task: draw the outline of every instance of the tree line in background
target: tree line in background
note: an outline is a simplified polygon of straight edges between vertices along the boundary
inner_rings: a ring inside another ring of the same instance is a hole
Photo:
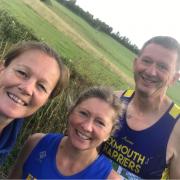
[[[138,54],[139,50],[137,46],[134,44],[132,44],[128,37],[124,36],[121,36],[119,32],[115,33],[111,32],[113,31],[113,28],[108,25],[104,22],[103,22],[99,19],[98,18],[94,19],[93,15],[87,11],[85,11],[77,5],[76,4],[76,0],[55,0],[58,2],[69,9],[77,15],[81,17],[88,22],[91,26],[100,31],[105,33],[110,36],[118,42],[120,43],[127,48],[136,54]],[[50,2],[50,0],[40,0],[45,2],[48,1]]]

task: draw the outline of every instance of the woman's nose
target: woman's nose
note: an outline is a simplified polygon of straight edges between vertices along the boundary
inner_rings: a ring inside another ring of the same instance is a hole
[[[86,121],[88,122],[84,122],[82,125],[83,129],[88,132],[92,132],[93,128],[93,123],[90,121]]]
[[[30,79],[26,81],[21,83],[18,88],[19,88],[19,89],[21,92],[22,93],[25,95],[31,96],[32,95],[35,88],[35,82],[32,80]]]

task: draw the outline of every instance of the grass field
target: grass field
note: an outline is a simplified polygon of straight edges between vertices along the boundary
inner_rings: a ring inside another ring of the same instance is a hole
[[[132,61],[135,55],[127,49],[105,34],[98,31],[94,29],[90,26],[83,20],[61,5],[54,0],[52,0],[52,6],[47,6],[38,0],[12,0],[14,1],[1,0],[1,4],[0,8],[5,9],[12,15],[16,17],[21,23],[32,29],[35,34],[43,40],[51,45],[64,57],[70,60],[76,71],[84,77],[95,83],[100,84],[110,85],[118,89],[124,89],[129,87],[133,87],[132,70]],[[174,87],[169,90],[169,94],[176,102],[180,104],[180,98],[178,94],[180,87],[179,82]]]

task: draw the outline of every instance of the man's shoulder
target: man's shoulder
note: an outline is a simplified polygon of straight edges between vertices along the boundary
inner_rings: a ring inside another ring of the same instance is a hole
[[[115,91],[115,94],[119,97],[123,96],[128,97],[133,96],[131,95],[135,92],[134,91],[133,89],[125,89],[127,90],[123,90]]]
[[[169,113],[174,119],[178,119],[179,122],[180,116],[180,106],[178,106],[178,105],[174,103],[172,107],[170,108]]]
[[[176,122],[172,132],[171,137],[172,138],[175,145],[176,146],[180,147],[179,146],[180,132],[180,106],[178,106],[178,105],[174,103],[169,112],[169,114],[174,118],[172,119],[176,120]]]
[[[117,90],[119,91],[115,91],[113,92],[117,95],[115,96],[121,97],[122,93],[123,95],[124,90]]]

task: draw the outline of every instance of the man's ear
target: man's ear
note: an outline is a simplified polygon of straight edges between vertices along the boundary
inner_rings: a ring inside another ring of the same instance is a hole
[[[179,79],[180,81],[180,71],[177,71],[174,76],[172,80],[171,85],[174,85]]]
[[[135,67],[138,57],[135,57],[133,63],[133,69],[134,71]]]

